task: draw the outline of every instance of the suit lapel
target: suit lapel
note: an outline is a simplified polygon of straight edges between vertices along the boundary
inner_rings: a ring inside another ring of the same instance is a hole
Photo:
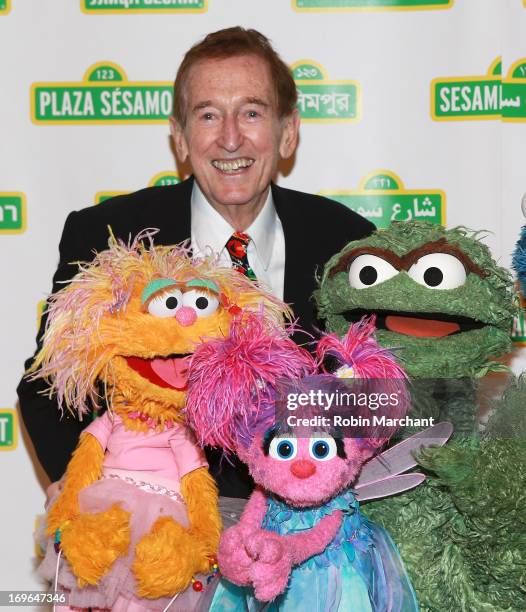
[[[311,294],[314,288],[314,279],[309,279],[309,272],[312,267],[309,262],[312,256],[310,249],[305,247],[305,239],[308,233],[304,223],[298,216],[298,208],[290,198],[285,196],[284,191],[276,185],[272,183],[272,195],[277,214],[282,223],[285,241],[284,301],[292,305],[295,316],[300,318],[306,326],[311,323],[313,315],[310,300]]]
[[[191,236],[191,197],[193,185],[193,176],[174,186],[169,194],[170,202],[161,201],[157,204],[162,207],[158,212],[160,222],[159,226],[162,232],[161,243],[166,244],[176,244],[189,239]]]

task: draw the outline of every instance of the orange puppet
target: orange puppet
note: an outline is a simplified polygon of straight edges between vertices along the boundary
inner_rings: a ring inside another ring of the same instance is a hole
[[[109,408],[86,428],[65,472],[62,491],[47,513],[47,551],[39,572],[50,580],[57,574],[57,590],[69,591],[69,604],[74,607],[125,610],[188,610],[199,607],[204,575],[212,569],[221,527],[215,483],[208,472],[206,460],[183,421],[189,360],[198,342],[227,335],[232,318],[248,311],[257,312],[271,325],[288,314],[286,307],[235,270],[219,267],[213,257],[193,261],[185,247],[152,247],[151,232],[145,232],[128,246],[111,238],[108,250],[98,253],[92,263],[82,265],[70,284],[50,298],[48,322],[41,350],[33,368],[35,375],[50,380],[50,393],[56,393],[61,410],[64,406],[82,419],[105,402]]]

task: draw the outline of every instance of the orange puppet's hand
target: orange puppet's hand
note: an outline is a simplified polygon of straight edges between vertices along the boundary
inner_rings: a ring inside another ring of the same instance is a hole
[[[194,574],[204,570],[207,571],[209,566],[205,548],[184,528],[169,517],[164,517],[157,520],[152,527],[151,531],[140,540],[136,547],[135,558],[132,568],[138,583],[137,592],[139,596],[147,598],[156,598],[166,596],[172,596],[188,587]]]
[[[108,509],[100,513],[88,514],[81,514],[70,522],[63,530],[61,536],[61,547],[63,554],[68,561],[74,574],[77,578],[78,586],[82,588],[88,584],[96,585],[99,581],[109,570],[117,558],[124,555],[128,552],[130,541],[130,513],[115,504]]]

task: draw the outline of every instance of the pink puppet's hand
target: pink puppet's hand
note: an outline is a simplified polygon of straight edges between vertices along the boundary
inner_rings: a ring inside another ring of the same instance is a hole
[[[286,589],[293,562],[287,546],[287,538],[272,532],[260,530],[255,532],[250,540],[246,545],[247,552],[254,561],[250,571],[251,581],[254,587],[256,598],[261,601],[270,601],[280,594]]]
[[[254,561],[250,571],[251,581],[254,587],[256,598],[262,601],[270,601],[285,591],[292,567],[303,562],[309,558],[324,551],[336,535],[341,526],[343,515],[341,511],[337,510],[321,519],[314,527],[306,531],[291,535],[281,536],[275,533],[262,530],[255,532],[245,546],[248,554]]]
[[[218,560],[221,573],[230,581],[240,586],[246,586],[251,584],[250,569],[253,564],[253,560],[248,554],[245,547],[246,543],[250,541],[256,532],[253,527],[238,522],[238,524],[224,531],[220,540],[218,552]]]

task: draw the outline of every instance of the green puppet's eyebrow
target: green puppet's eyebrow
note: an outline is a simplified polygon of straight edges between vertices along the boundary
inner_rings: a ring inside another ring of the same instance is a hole
[[[206,288],[218,294],[222,293],[219,287],[215,282],[205,279],[193,279],[185,283],[185,287],[195,287]]]
[[[151,296],[158,291],[167,287],[174,286],[178,284],[174,279],[160,278],[162,279],[155,279],[149,282],[143,290],[141,296],[141,303],[143,306]]]

